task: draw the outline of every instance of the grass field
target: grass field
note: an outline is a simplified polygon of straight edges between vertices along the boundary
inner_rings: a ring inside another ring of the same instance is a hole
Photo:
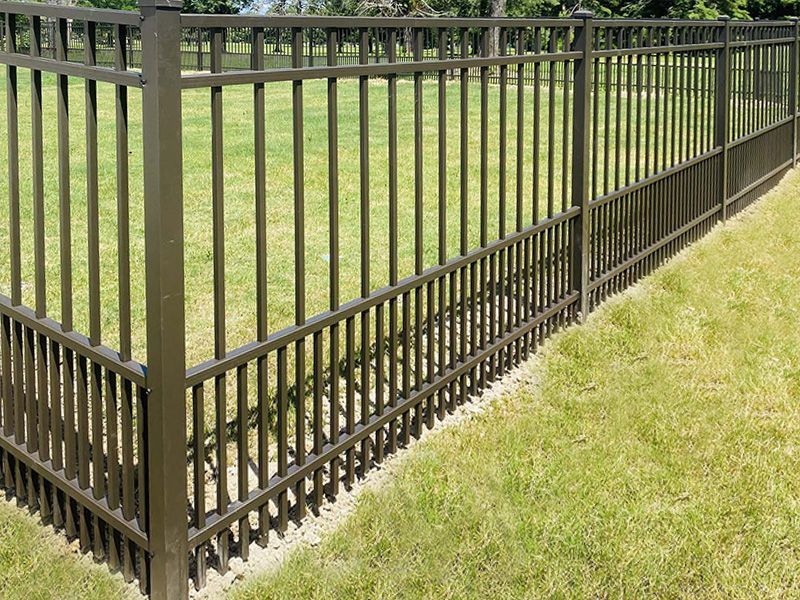
[[[3,500],[0,505],[0,598],[7,600],[83,599],[88,600],[108,600],[112,598],[136,598],[136,594],[122,583],[121,576],[111,577],[105,565],[94,564],[89,555],[79,558],[67,547],[61,535],[41,526],[38,515],[32,515]]]
[[[224,155],[227,346],[231,349],[255,339],[256,315],[252,86],[232,86],[224,90]],[[192,90],[183,94],[185,252],[188,366],[211,357],[213,350],[213,300],[210,102],[208,90]],[[269,327],[272,332],[294,322],[294,244],[291,85],[267,84],[267,165]],[[304,84],[305,206],[307,317],[328,309],[329,270],[327,93],[325,81],[309,81]],[[343,303],[359,295],[360,268],[360,219],[358,85],[354,80],[339,81],[339,165],[341,248],[341,299]],[[98,84],[101,295],[103,343],[118,348],[116,168],[113,85]],[[388,284],[388,129],[386,81],[370,82],[370,279],[373,289]],[[74,275],[75,329],[88,333],[88,287],[86,225],[85,93],[82,81],[70,80],[71,214]],[[140,92],[130,91],[130,163],[133,357],[144,362],[144,261]],[[48,314],[60,321],[58,173],[55,78],[43,76],[45,216]],[[402,79],[398,84],[398,170],[399,276],[411,275],[414,263],[414,103],[412,82]],[[423,242],[424,266],[431,266],[438,260],[438,119],[436,82],[425,81],[423,96]],[[34,275],[31,183],[30,85],[27,70],[19,70],[23,299],[29,307],[34,303]],[[555,211],[559,211],[569,178],[562,163],[563,117],[563,89],[554,87],[553,137],[548,136],[549,91],[544,86],[541,96],[541,124],[539,192],[541,213],[545,212],[548,178],[553,182]],[[460,90],[457,82],[447,85],[447,241],[447,256],[459,254]],[[480,85],[469,85],[469,188],[467,229],[470,249],[479,245],[480,199]],[[498,236],[499,159],[500,153],[499,86],[488,86],[488,239]],[[508,155],[506,231],[514,230],[516,219],[516,88],[508,87],[507,151]],[[533,165],[533,91],[526,87],[522,173],[524,225],[532,223]],[[9,252],[0,253],[0,293],[9,293]],[[0,201],[0,241],[8,241],[8,202]],[[5,77],[0,78],[0,114],[6,114]],[[552,178],[548,177],[547,151],[551,143],[554,150]],[[0,178],[0,198],[7,198],[7,177]],[[0,144],[0,163],[7,164],[7,144]],[[7,120],[0,120],[0,138],[6,139]],[[644,140],[637,132],[634,109],[632,140]],[[612,95],[611,122],[615,122],[617,109]],[[602,123],[597,134],[604,140],[607,134]],[[623,124],[629,102],[623,102]],[[613,159],[609,168],[613,183]]]
[[[381,492],[362,497],[355,515],[317,550],[299,551],[278,574],[247,581],[232,594],[235,599],[266,598],[618,596],[709,597],[791,597],[800,594],[798,525],[800,417],[797,401],[800,391],[800,235],[794,218],[800,186],[800,172],[795,172],[749,214],[698,244],[627,295],[604,306],[585,324],[556,337],[535,365],[523,366],[525,383],[518,394],[508,395],[477,421],[442,432],[416,448],[395,479]],[[128,590],[102,567],[74,557],[35,523],[38,518],[5,504],[0,509],[0,598],[111,598]]]
[[[298,551],[278,573],[242,583],[232,596],[238,600],[261,598],[423,598],[636,597],[797,597],[800,593],[800,537],[798,533],[800,444],[800,235],[793,216],[800,191],[800,173],[794,172],[753,213],[704,240],[626,295],[605,305],[585,324],[556,337],[536,364],[525,366],[524,383],[517,393],[504,395],[490,411],[465,426],[446,430],[413,451],[390,486],[361,497],[355,514],[318,548]]]

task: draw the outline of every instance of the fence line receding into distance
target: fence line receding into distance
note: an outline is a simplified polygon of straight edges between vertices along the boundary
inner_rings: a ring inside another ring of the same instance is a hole
[[[189,584],[203,588],[209,567],[225,572],[232,552],[241,557],[317,507],[528,356],[552,333],[576,321],[764,193],[796,162],[798,151],[798,22],[602,20],[583,13],[568,19],[507,19],[215,16],[181,14],[179,1],[143,0],[139,13],[0,1],[5,122],[4,245],[0,275],[0,479],[9,491],[155,598],[186,597]],[[186,300],[209,280],[204,311]]]

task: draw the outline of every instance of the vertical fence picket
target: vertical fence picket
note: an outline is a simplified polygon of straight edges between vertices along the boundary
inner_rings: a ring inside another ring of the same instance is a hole
[[[338,104],[337,77],[327,78],[328,171],[328,193],[329,211],[328,216],[330,265],[329,270],[329,310],[336,310],[339,306],[339,215],[338,136]],[[329,407],[330,414],[329,439],[331,444],[338,444],[340,429],[340,405],[339,401],[340,387],[340,333],[339,322],[330,326],[330,368]],[[327,66],[337,65],[338,29],[327,29]],[[330,474],[330,494],[335,497],[339,490],[340,457],[336,456],[329,462]]]
[[[437,142],[438,156],[437,165],[438,226],[437,237],[438,247],[438,262],[441,266],[447,262],[447,111],[447,69],[440,69],[438,73],[437,86]],[[446,319],[445,278],[441,277],[437,281],[438,325],[436,334],[437,340],[437,370],[439,375],[443,375],[445,367]],[[442,27],[438,29],[437,58],[442,61],[446,61],[447,57],[448,29]],[[437,418],[440,420],[444,418],[446,410],[445,397],[446,390],[442,386],[437,393]],[[454,284],[451,278],[450,284],[451,290]],[[433,329],[433,324],[429,322],[429,329]]]
[[[266,157],[266,100],[264,83],[255,83],[253,87],[254,151],[254,169],[256,264],[256,319],[257,339],[262,342],[267,340],[268,334],[267,226]],[[257,362],[257,420],[258,442],[257,446],[258,484],[262,488],[268,486],[269,476],[269,439],[270,419],[268,375],[269,371],[267,356],[261,356]],[[259,27],[252,29],[251,68],[258,72],[265,68],[264,52],[265,48],[265,38],[264,29]],[[268,542],[269,522],[269,507],[265,506],[259,511],[257,540],[261,544]]]
[[[398,277],[398,241],[399,237],[398,220],[398,141],[397,108],[397,75],[389,74],[388,79],[388,179],[388,205],[389,219],[388,228],[389,242],[388,273],[389,286],[397,285]],[[389,302],[389,378],[388,401],[390,408],[395,408],[398,398],[398,346],[400,342],[398,334],[398,299],[394,295]],[[397,59],[397,30],[393,28],[388,31],[387,44],[387,61],[394,64]],[[398,443],[398,420],[393,418],[389,425],[388,452],[393,453],[397,451]]]
[[[295,80],[292,84],[293,167],[294,183],[294,217],[295,325],[303,325],[306,317],[305,244],[305,182],[303,80]],[[305,376],[306,372],[305,339],[301,337],[295,343],[295,464],[301,466],[305,464],[306,454]],[[292,68],[301,68],[303,64],[303,29],[296,27],[291,30],[292,40]],[[306,515],[306,485],[305,478],[300,478],[295,487],[295,504],[297,519]]]
[[[422,73],[418,71],[414,73],[414,220],[414,246],[415,264],[414,271],[415,275],[421,275],[423,270],[423,109],[423,90]],[[422,391],[424,375],[422,361],[423,350],[422,285],[414,288],[414,374],[414,387],[416,392]],[[416,28],[412,30],[413,42],[413,61],[420,62],[423,58],[423,29]],[[413,434],[418,439],[422,432],[422,420],[423,412],[422,403],[415,405],[414,415]]]
[[[459,251],[463,257],[469,250],[468,224],[469,220],[469,156],[469,68],[461,68],[460,73],[460,120],[459,124],[460,134],[460,183],[459,210]],[[465,362],[468,351],[468,341],[474,341],[475,331],[475,299],[473,295],[467,300],[467,280],[471,281],[471,290],[474,290],[475,275],[474,268],[470,266],[470,273],[466,267],[461,269],[459,282],[460,294],[460,360]],[[461,43],[461,59],[469,58],[470,49],[469,30],[463,27],[460,31]],[[467,377],[474,381],[475,369],[464,374],[460,382],[461,401],[465,402],[468,392],[466,385]]]
[[[288,382],[287,349],[284,345],[277,350],[277,403],[276,407],[277,413],[277,464],[276,473],[278,477],[286,477],[288,470],[288,425],[287,420],[289,408],[288,403]],[[277,496],[277,505],[278,511],[276,528],[280,532],[285,532],[288,526],[288,493],[287,489],[282,489]]]
[[[214,330],[214,354],[217,359],[224,358],[227,349],[226,340],[225,221],[224,194],[223,90],[222,86],[213,86],[211,90],[211,141],[212,163],[213,258],[214,288],[213,292]],[[225,372],[215,378],[215,438],[217,454],[216,511],[218,515],[225,515],[229,501],[228,488],[228,472],[227,389],[227,378]],[[221,73],[223,68],[223,29],[215,28],[211,31],[210,68],[212,73]],[[218,568],[223,573],[228,570],[229,541],[229,532],[225,528],[217,537]]]
[[[119,347],[121,359],[126,361],[131,359],[132,348],[131,313],[131,292],[129,192],[129,125],[128,88],[123,85],[115,85],[116,174],[117,178],[117,232],[118,273],[119,289],[118,293],[119,329]],[[114,68],[118,71],[126,71],[128,67],[125,49],[126,45],[127,31],[123,25],[116,25],[114,29]]]
[[[35,308],[37,317],[42,318],[47,314],[45,261],[45,235],[43,154],[42,107],[42,71],[32,68],[30,77],[31,93],[31,151],[34,236]],[[38,58],[42,55],[41,47],[42,43],[41,18],[35,16],[29,18],[29,53],[31,57]]]
[[[13,434],[13,412],[14,408],[13,401],[12,332],[11,319],[0,314],[0,368],[2,372],[2,379],[0,383],[2,395],[2,432],[5,437],[10,439]],[[3,451],[2,458],[3,484],[7,493],[11,492],[14,487],[14,460],[9,452]]]
[[[101,341],[100,256],[98,159],[98,121],[97,82],[91,79],[86,79],[85,86],[86,177],[87,233],[88,254],[89,327],[91,344],[99,345]],[[96,22],[84,21],[84,64],[91,66],[96,65],[97,59],[96,36]]]
[[[359,208],[360,276],[360,296],[367,299],[371,290],[370,271],[371,254],[370,249],[370,188],[369,133],[369,77],[361,74],[358,81],[359,89],[359,194],[360,204]],[[370,311],[365,309],[360,316],[360,423],[366,427],[370,417],[371,365],[370,349],[371,345],[370,326]],[[359,37],[359,64],[364,65],[368,64],[369,56],[370,29],[362,28],[358,31]],[[370,439],[367,435],[361,442],[361,475],[365,476],[369,468],[371,445]]]
[[[59,222],[61,291],[61,323],[63,331],[71,331],[73,314],[71,211],[70,142],[69,78],[59,74],[57,94],[58,167],[59,199]],[[62,62],[67,60],[68,36],[68,21],[62,18],[57,21],[55,45],[55,59]],[[65,352],[72,352],[65,348]]]
[[[236,373],[236,382],[237,404],[236,414],[237,448],[237,497],[240,503],[247,500],[249,491],[249,475],[248,426],[248,374],[247,363],[237,366]],[[245,515],[238,520],[239,536],[239,556],[246,561],[249,555],[250,535],[250,527],[249,516]]]
[[[12,305],[20,305],[22,300],[21,249],[20,226],[19,152],[18,109],[18,75],[16,66],[8,64],[6,70],[7,144],[9,220],[9,231],[10,293]],[[9,13],[5,13],[5,51],[10,54],[17,53],[17,36],[16,15]]]

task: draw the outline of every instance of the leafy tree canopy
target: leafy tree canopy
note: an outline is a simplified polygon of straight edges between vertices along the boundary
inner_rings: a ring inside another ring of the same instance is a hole
[[[190,13],[217,14],[236,14],[247,10],[252,4],[251,0],[183,0],[183,11]],[[138,0],[78,0],[78,5],[106,9],[129,10],[138,10]]]
[[[246,0],[183,0],[183,11],[189,13],[214,14],[237,14],[249,7],[251,3]]]
[[[723,14],[736,19],[779,19],[800,15],[800,0],[508,0],[504,1],[492,0],[184,0],[184,11],[195,13],[232,14],[243,12],[253,12],[277,14],[375,14],[401,16],[406,15],[445,15],[473,17],[503,14],[511,17],[556,16],[568,15],[578,8],[591,9],[596,15],[604,17],[655,18],[663,17],[701,19],[714,19]],[[137,10],[137,0],[78,0],[79,5],[128,10]]]
[[[78,0],[78,6],[82,6],[106,9],[125,10],[138,10],[138,4],[137,0]]]

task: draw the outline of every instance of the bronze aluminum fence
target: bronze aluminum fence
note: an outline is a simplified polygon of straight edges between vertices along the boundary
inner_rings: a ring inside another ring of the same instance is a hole
[[[247,559],[249,548],[318,506],[528,356],[552,333],[582,318],[609,295],[623,289],[769,189],[798,158],[798,22],[596,20],[586,13],[571,19],[416,19],[181,15],[179,2],[145,0],[139,13],[1,2],[5,101],[7,223],[0,308],[0,477],[7,490],[156,598],[186,597],[190,581],[203,588],[209,567],[225,572],[231,551]],[[203,361],[185,339],[205,315],[186,310],[187,292],[202,284],[194,265],[183,275],[187,253],[212,262],[213,354]],[[226,251],[236,244],[226,204],[242,197],[253,240],[252,273],[228,286]],[[248,195],[226,181],[226,149],[241,139],[224,132],[242,121],[251,126],[246,153],[251,165]],[[254,291],[253,332],[234,337],[230,294],[245,285]],[[211,141],[198,168],[196,141],[183,143],[200,96]],[[307,260],[319,241],[306,221],[313,203],[324,211],[325,272]],[[249,68],[225,64],[224,45],[243,39],[252,47]],[[207,40],[208,71],[182,62],[190,39]],[[226,113],[223,101],[244,89],[252,113]],[[288,39],[289,64],[270,64],[270,43]],[[273,317],[270,296],[288,290],[289,318]],[[211,230],[207,246],[184,230],[208,216]],[[266,267],[283,259],[294,275],[275,281]],[[283,127],[290,142],[285,148],[267,146],[268,135]],[[268,108],[288,102],[286,119],[267,119]],[[319,43],[319,60],[307,60],[308,39]],[[384,133],[377,135],[371,114],[379,106]],[[282,170],[291,175],[287,199],[279,182]],[[271,228],[288,240],[282,257]],[[277,205],[287,227],[275,226],[272,209]],[[357,61],[342,59],[347,46],[357,49]],[[198,186],[209,202],[193,202]]]

